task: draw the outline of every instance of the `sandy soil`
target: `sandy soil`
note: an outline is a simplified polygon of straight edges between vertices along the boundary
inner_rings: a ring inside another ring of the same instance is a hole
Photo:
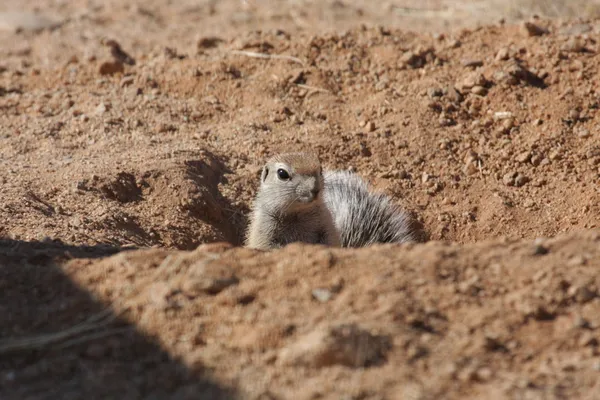
[[[600,132],[598,128],[600,25],[597,2],[393,1],[382,3],[355,1],[184,1],[180,2],[50,1],[41,6],[33,0],[20,2],[17,14],[13,2],[0,2],[0,323],[0,399],[142,398],[359,399],[600,399]],[[353,168],[411,212],[425,229],[429,243],[350,250],[294,245],[268,254],[239,248],[262,162],[275,152],[304,149],[317,150],[327,168]]]

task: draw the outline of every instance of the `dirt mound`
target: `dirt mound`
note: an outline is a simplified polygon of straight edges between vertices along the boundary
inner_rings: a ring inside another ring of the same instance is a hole
[[[233,385],[243,398],[336,398],[340,396],[394,398],[476,398],[539,397],[551,392],[561,398],[576,398],[598,391],[600,306],[598,270],[600,231],[536,241],[502,241],[464,246],[432,242],[424,245],[382,246],[350,252],[295,244],[277,252],[264,253],[217,244],[205,245],[190,253],[155,250],[126,252],[99,261],[74,259],[63,267],[64,278],[90,291],[91,300],[110,305],[111,318],[95,322],[93,334],[83,333],[55,341],[55,349],[40,346],[46,359],[59,360],[65,369],[74,362],[114,362],[113,372],[94,376],[98,383],[129,367],[133,356],[147,380],[151,373],[160,380],[156,382],[145,380],[128,387],[128,393],[152,394],[154,390],[175,390],[193,379],[210,379],[225,387]],[[3,359],[2,376],[10,376],[10,387],[42,390],[45,380],[35,379],[42,374],[60,379],[62,372],[43,369],[44,358],[21,371],[26,362],[19,353]],[[61,297],[47,300],[49,327],[103,313],[71,302],[56,310]],[[123,328],[131,325],[157,342],[181,365],[166,373],[165,366],[154,360],[155,350],[142,357],[139,346],[126,350],[139,338]],[[120,387],[120,380],[107,386],[94,386],[96,397]],[[86,387],[85,374],[74,376],[73,387]],[[32,318],[22,318],[23,334],[34,328]],[[80,358],[66,358],[60,352],[61,345]],[[64,293],[65,298],[76,299],[74,293]],[[111,339],[98,340],[104,334]]]
[[[165,159],[127,168],[128,172],[105,169],[103,173],[97,170],[92,174],[81,171],[74,176],[76,183],[70,190],[53,190],[39,195],[32,189],[14,188],[26,201],[8,201],[4,207],[7,213],[27,215],[28,221],[13,220],[24,232],[31,231],[33,225],[65,230],[63,234],[48,232],[43,235],[59,238],[69,232],[65,239],[76,242],[75,237],[82,235],[91,243],[101,243],[120,246],[149,246],[160,245],[190,250],[201,243],[216,241],[228,241],[235,244],[242,243],[244,216],[232,209],[228,201],[220,194],[219,185],[227,182],[222,175],[227,172],[226,166],[208,151],[195,152],[182,152],[175,156],[171,155]],[[11,236],[16,239],[21,238],[17,230]]]

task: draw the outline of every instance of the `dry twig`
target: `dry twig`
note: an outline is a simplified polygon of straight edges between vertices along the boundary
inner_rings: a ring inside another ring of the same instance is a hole
[[[304,66],[304,62],[298,58],[290,56],[284,55],[274,55],[263,53],[253,52],[249,51],[233,50],[230,52],[233,54],[242,55],[255,58],[268,59],[280,59],[295,62],[299,64]]]

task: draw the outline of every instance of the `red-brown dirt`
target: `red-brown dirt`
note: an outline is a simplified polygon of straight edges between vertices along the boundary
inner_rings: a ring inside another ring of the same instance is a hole
[[[66,398],[439,399],[600,399],[600,114],[600,20],[590,18],[597,8],[573,2],[563,19],[529,18],[525,9],[502,9],[497,2],[432,2],[427,9],[389,1],[382,7],[360,1],[350,2],[195,2],[53,2],[43,6],[28,0],[20,7],[38,10],[52,21],[0,13],[0,387],[0,399]],[[427,232],[428,243],[348,250],[296,244],[266,254],[240,247],[262,162],[279,151],[316,150],[327,168],[352,168],[411,212]]]

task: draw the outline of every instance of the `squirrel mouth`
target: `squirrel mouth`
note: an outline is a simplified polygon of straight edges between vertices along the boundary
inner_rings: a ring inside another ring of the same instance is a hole
[[[308,204],[313,202],[317,200],[319,196],[318,194],[308,193],[309,194],[305,194],[298,197],[297,201],[304,204]]]

